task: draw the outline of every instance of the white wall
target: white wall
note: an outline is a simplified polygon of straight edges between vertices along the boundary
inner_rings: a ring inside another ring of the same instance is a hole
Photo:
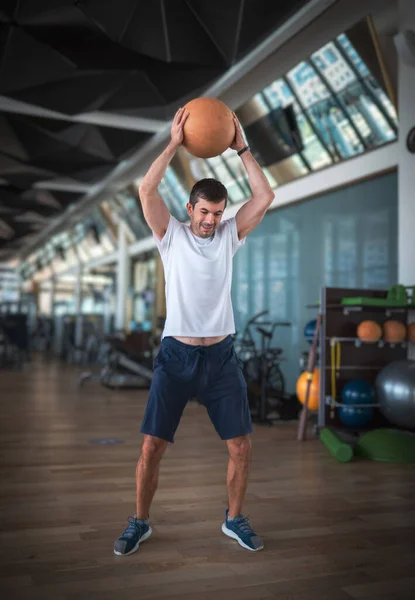
[[[375,177],[383,173],[396,169],[397,165],[397,141],[355,157],[292,181],[276,188],[274,200],[271,205],[270,210],[286,205],[295,203],[314,196],[319,196],[340,187],[349,186],[361,180]],[[226,209],[225,219],[234,216],[242,204],[233,204]]]
[[[415,154],[409,153],[406,147],[406,139],[409,129],[415,126],[415,67],[404,64],[403,60],[399,56],[398,102],[400,129],[400,134],[398,146],[398,265],[399,283],[406,285],[415,285]],[[415,32],[415,0],[399,0],[399,18],[401,32],[410,29]]]

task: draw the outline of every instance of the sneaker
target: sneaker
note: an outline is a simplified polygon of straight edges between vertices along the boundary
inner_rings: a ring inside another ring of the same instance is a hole
[[[264,545],[262,539],[252,530],[247,517],[239,516],[232,519],[228,519],[228,508],[226,511],[225,521],[222,525],[222,529],[223,533],[232,538],[237,540],[241,546],[251,551],[258,551],[263,549]]]
[[[149,538],[152,532],[149,522],[149,520],[144,520],[136,518],[133,516],[128,519],[129,524],[120,538],[114,542],[114,554],[121,556],[125,556],[133,553],[137,551],[141,542]]]

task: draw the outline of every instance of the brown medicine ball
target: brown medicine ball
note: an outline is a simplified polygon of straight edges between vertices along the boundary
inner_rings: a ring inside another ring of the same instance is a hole
[[[413,322],[409,324],[407,330],[408,341],[415,343],[415,322]]]
[[[365,320],[358,325],[357,332],[357,337],[361,340],[365,342],[377,342],[381,338],[382,334],[382,330],[380,326],[377,322],[370,320]]]
[[[394,320],[389,320],[384,323],[383,328],[383,336],[386,341],[393,343],[397,343],[403,341],[406,337],[406,329],[405,325],[398,321]]]
[[[189,114],[183,129],[184,134],[183,145],[188,152],[194,156],[201,158],[209,158],[217,156],[223,153],[231,144],[235,137],[235,127],[231,110],[221,101],[217,99],[208,97],[201,97],[193,100],[186,104],[184,108]]]

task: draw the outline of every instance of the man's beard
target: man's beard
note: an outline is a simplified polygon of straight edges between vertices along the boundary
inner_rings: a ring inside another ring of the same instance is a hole
[[[211,237],[213,234],[216,226],[207,224],[202,221],[199,225],[198,229],[201,236],[205,238]]]

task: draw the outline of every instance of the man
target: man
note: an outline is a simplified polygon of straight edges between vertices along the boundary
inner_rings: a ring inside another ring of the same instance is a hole
[[[145,437],[136,470],[137,511],[123,534],[114,544],[115,555],[128,555],[138,550],[139,544],[150,536],[149,509],[157,487],[160,461],[168,443],[172,443],[187,401],[194,395],[204,405],[219,436],[226,441],[229,453],[227,480],[229,504],[221,530],[249,551],[262,550],[263,544],[241,512],[247,484],[250,461],[252,424],[248,407],[246,387],[239,360],[236,356],[231,335],[235,330],[231,298],[232,258],[249,233],[259,224],[273,199],[274,194],[265,176],[246,145],[239,122],[234,114],[235,137],[231,147],[240,156],[248,175],[252,196],[231,220],[221,221],[227,202],[227,189],[215,179],[200,180],[192,189],[187,209],[190,220],[189,225],[178,222],[169,212],[158,192],[158,187],[169,164],[183,140],[183,127],[189,115],[181,107],[176,114],[171,129],[171,140],[164,152],[156,159],[142,181],[139,189],[144,215],[157,243],[165,271],[167,316],[160,350],[154,362],[154,374],[141,430]]]

